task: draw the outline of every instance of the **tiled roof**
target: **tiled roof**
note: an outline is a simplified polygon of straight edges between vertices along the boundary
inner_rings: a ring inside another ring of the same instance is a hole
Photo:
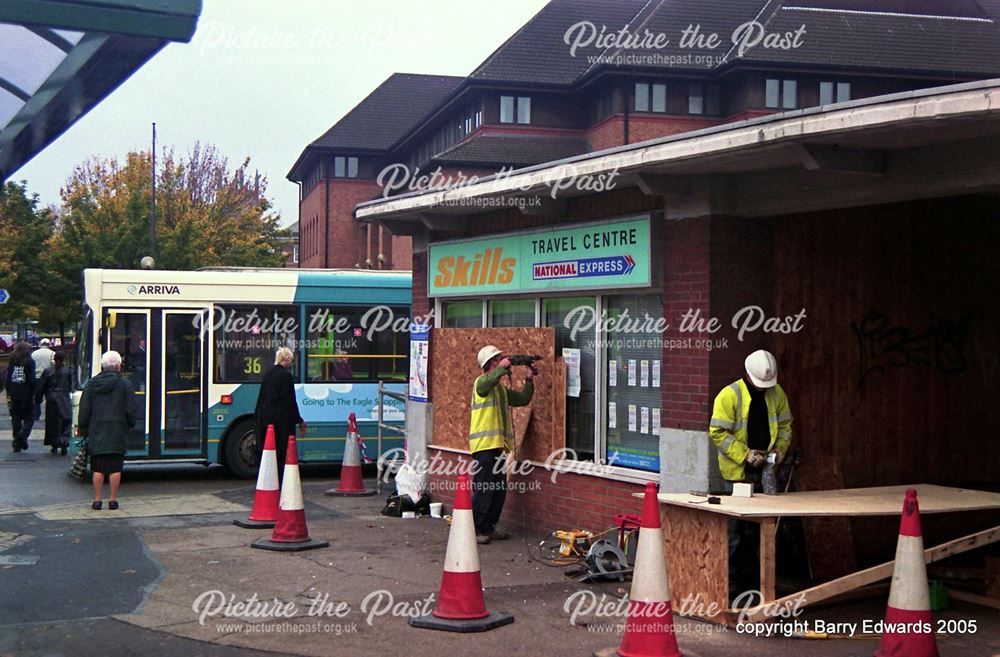
[[[469,77],[472,81],[526,84],[569,85],[578,80],[591,65],[586,56],[600,54],[597,48],[580,49],[574,56],[563,39],[569,29],[580,22],[588,22],[600,29],[601,25],[616,32],[629,23],[649,2],[645,0],[552,0],[483,62]]]
[[[463,77],[395,73],[388,78],[327,131],[310,145],[315,147],[376,150],[386,150],[390,148],[444,101],[448,94],[463,81]]]
[[[498,169],[504,166],[522,167],[565,158],[585,153],[590,150],[586,139],[578,137],[543,136],[511,134],[487,134],[474,137],[456,145],[433,158],[434,163],[445,165],[467,165],[493,167]]]

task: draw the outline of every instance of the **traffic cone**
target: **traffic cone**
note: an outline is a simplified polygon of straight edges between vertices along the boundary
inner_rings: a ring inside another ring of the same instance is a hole
[[[628,613],[623,640],[619,647],[606,649],[595,653],[597,657],[608,657],[616,654],[622,657],[681,657],[674,632],[672,608],[665,557],[663,531],[661,525],[656,485],[650,481],[646,486],[642,519],[638,540]]]
[[[253,529],[266,528],[273,528],[278,515],[280,494],[276,454],[274,426],[268,425],[258,476],[253,507],[246,520],[233,520],[234,524],[241,527]]]
[[[875,657],[938,657],[935,632],[930,609],[930,595],[926,572],[922,534],[916,489],[908,489],[905,493],[893,575],[885,620],[885,625],[879,647],[874,653]]]
[[[471,501],[471,491],[468,475],[460,473],[455,500],[445,559],[444,569],[436,607],[431,614],[409,618],[409,624],[415,627],[460,632],[480,632],[514,622],[513,616],[505,612],[488,612],[485,605],[475,535],[475,529]]]
[[[293,434],[288,437],[288,444],[278,513],[271,539],[261,538],[252,543],[250,547],[275,551],[300,551],[329,546],[329,542],[310,538],[307,529],[297,456],[296,442]]]
[[[361,439],[357,430],[355,413],[349,415],[344,454],[341,470],[341,478],[337,488],[325,491],[328,496],[373,496],[378,492],[374,489],[366,489],[363,484],[360,451]]]

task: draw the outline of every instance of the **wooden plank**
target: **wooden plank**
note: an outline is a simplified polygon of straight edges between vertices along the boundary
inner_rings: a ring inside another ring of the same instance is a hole
[[[672,600],[681,614],[690,611],[693,615],[711,617],[713,605],[716,612],[729,608],[728,591],[728,519],[724,516],[701,513],[697,511],[664,505],[661,509],[661,520],[664,531],[665,556]]]
[[[949,598],[989,607],[1000,610],[1000,599],[974,594],[959,590],[949,589],[948,594]]]
[[[894,561],[889,561],[781,598],[770,603],[771,609],[796,607],[803,608],[852,590],[893,576]],[[993,528],[965,536],[925,550],[925,563],[931,563],[1000,540],[1000,525]],[[769,605],[762,605],[746,610],[741,619],[751,621],[765,620]]]
[[[775,531],[777,519],[773,518],[762,519],[760,526],[760,545],[759,549],[760,561],[760,589],[763,602],[773,601],[776,597],[775,590],[776,579],[775,570],[775,549],[776,543]]]
[[[899,515],[907,488],[917,489],[921,514],[925,514],[992,509],[1000,509],[1000,493],[922,484],[910,486],[895,486],[786,493],[775,496],[756,496],[749,498],[722,496],[720,505],[695,504],[700,500],[684,493],[660,493],[660,503],[697,509],[710,513],[746,518],[777,516],[830,516],[843,517]]]

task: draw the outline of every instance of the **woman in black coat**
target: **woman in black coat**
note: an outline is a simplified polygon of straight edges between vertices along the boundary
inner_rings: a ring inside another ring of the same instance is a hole
[[[65,359],[62,353],[56,352],[52,366],[48,368],[41,374],[36,395],[36,405],[44,398],[46,402],[44,445],[51,447],[51,453],[55,454],[61,451],[61,455],[66,455],[69,442],[72,419],[72,409],[70,397],[71,389],[71,378],[69,369],[64,367]]]
[[[299,412],[294,389],[294,376],[289,368],[294,358],[293,353],[288,347],[281,347],[276,351],[275,366],[265,374],[262,380],[255,411],[255,436],[259,465],[262,456],[267,427],[273,424],[275,428],[276,450],[279,481],[283,480],[283,473],[288,440],[288,436],[294,435],[297,424],[301,433],[305,433],[307,427]]]
[[[4,380],[8,407],[11,418],[13,434],[13,451],[18,452],[29,449],[28,441],[34,422],[34,399],[36,383],[35,365],[31,355],[31,346],[22,340],[15,345]]]

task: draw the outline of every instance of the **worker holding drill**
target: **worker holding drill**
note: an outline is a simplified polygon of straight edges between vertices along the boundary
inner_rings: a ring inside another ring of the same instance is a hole
[[[531,365],[526,372],[526,382],[521,390],[510,389],[502,383],[502,378],[510,374],[512,363],[496,346],[487,345],[478,352],[478,363],[483,372],[475,381],[472,392],[469,439],[471,452],[476,464],[473,480],[473,497],[472,501],[477,544],[486,544],[493,540],[503,540],[510,537],[497,527],[506,497],[505,456],[514,450],[514,434],[510,406],[528,406],[534,393],[533,377],[537,373]]]
[[[752,483],[755,493],[761,492],[762,469],[771,453],[774,463],[780,463],[789,448],[792,436],[791,429],[792,417],[786,395],[777,382],[777,366],[775,357],[769,351],[757,350],[745,359],[745,376],[724,388],[716,397],[708,433],[718,452],[719,467],[726,486],[726,493],[732,493],[734,482]],[[759,583],[759,524],[731,519],[729,529],[729,590],[731,600],[745,591],[758,589]]]

